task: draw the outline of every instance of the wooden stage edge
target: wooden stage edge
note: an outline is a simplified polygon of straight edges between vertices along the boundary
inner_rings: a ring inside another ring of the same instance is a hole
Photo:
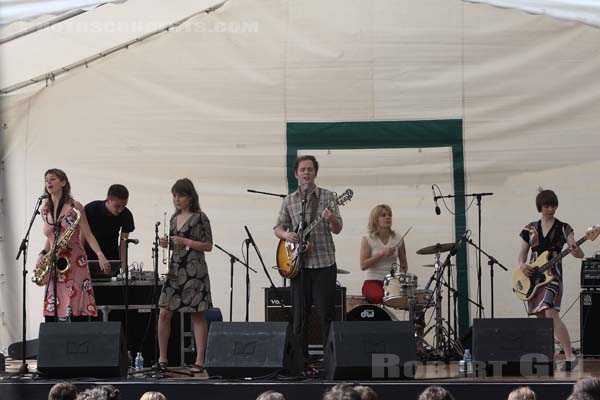
[[[530,386],[543,400],[558,399],[563,400],[567,398],[575,381],[580,378],[589,376],[600,377],[600,359],[588,358],[581,360],[573,372],[561,372],[562,361],[558,361],[554,376],[525,377],[521,376],[485,377],[458,377],[458,366],[456,362],[430,364],[420,366],[414,379],[406,380],[349,380],[341,381],[282,379],[250,380],[212,379],[205,374],[189,378],[175,374],[160,378],[144,377],[130,377],[126,379],[70,379],[80,390],[101,384],[110,384],[119,388],[123,400],[137,400],[145,391],[154,390],[164,393],[169,400],[194,398],[226,400],[253,400],[261,393],[267,390],[275,390],[284,394],[287,400],[320,400],[324,391],[338,383],[364,384],[373,388],[382,400],[403,398],[408,399],[416,399],[421,391],[428,386],[433,385],[443,386],[451,392],[457,400],[481,399],[483,395],[488,400],[505,400],[510,391],[519,386]],[[12,376],[18,369],[21,361],[7,361],[7,373],[0,376],[0,399],[47,399],[49,388],[61,380],[33,379],[31,374],[24,377]],[[35,370],[35,361],[28,361],[29,370]]]

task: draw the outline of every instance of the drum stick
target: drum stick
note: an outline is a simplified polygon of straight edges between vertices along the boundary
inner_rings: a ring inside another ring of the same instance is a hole
[[[395,247],[396,248],[398,248],[403,241],[404,237],[405,238],[412,228],[412,226],[410,226],[401,238],[398,243]]]

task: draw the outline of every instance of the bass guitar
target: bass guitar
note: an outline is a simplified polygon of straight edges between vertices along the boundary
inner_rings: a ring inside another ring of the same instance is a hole
[[[534,270],[532,276],[527,276],[519,267],[515,270],[512,277],[513,287],[513,291],[518,298],[523,301],[529,300],[534,297],[539,288],[549,283],[553,278],[551,270],[554,265],[571,252],[571,248],[567,248],[550,260],[550,253],[546,251],[539,255],[533,263],[526,264]],[[600,233],[600,225],[595,225],[587,230],[583,237],[576,242],[578,246],[588,240],[593,241]]]
[[[309,253],[312,249],[312,243],[307,240],[309,234],[324,218],[320,215],[301,231],[301,236],[297,244],[292,243],[281,239],[278,244],[276,254],[277,268],[281,276],[287,279],[292,279],[297,276],[301,267],[301,260],[303,256]],[[339,196],[336,195],[334,200],[327,207],[332,209],[335,205],[342,206],[352,199],[353,193],[352,189],[348,189]]]

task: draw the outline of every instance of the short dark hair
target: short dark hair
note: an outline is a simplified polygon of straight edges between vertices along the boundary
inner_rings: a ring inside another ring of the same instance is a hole
[[[75,400],[78,394],[77,387],[71,383],[67,382],[62,382],[54,385],[50,390],[48,396],[48,400]]]
[[[450,392],[442,387],[438,386],[429,386],[419,395],[418,400],[454,400],[454,399]]]
[[[299,166],[299,163],[303,161],[309,160],[312,162],[315,169],[315,172],[318,172],[319,166],[319,165],[316,159],[313,155],[301,155],[303,156],[298,156],[294,162],[293,167],[294,172],[296,172]]]
[[[550,190],[545,190],[541,189],[536,197],[536,205],[538,212],[541,212],[543,206],[551,206],[558,207],[558,200],[557,196],[554,191]]]
[[[129,194],[128,190],[124,185],[118,184],[114,184],[109,187],[107,194],[107,197],[111,197],[116,198],[123,200],[127,200],[129,196]]]

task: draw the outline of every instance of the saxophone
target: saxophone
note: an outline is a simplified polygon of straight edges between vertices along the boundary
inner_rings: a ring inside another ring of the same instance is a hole
[[[38,265],[36,265],[32,279],[35,284],[39,286],[43,286],[47,284],[49,278],[51,263],[51,256],[52,252],[48,252],[42,259]],[[81,214],[77,209],[72,208],[76,215],[75,221],[64,231],[62,236],[58,240],[55,245],[57,255],[67,249],[68,243],[75,232],[80,221]],[[68,259],[69,258],[58,256],[56,263],[56,273],[65,274],[70,268],[70,263]]]

